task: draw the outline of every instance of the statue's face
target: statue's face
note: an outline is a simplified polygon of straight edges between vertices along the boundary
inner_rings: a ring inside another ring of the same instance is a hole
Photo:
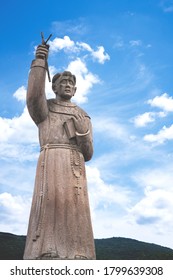
[[[60,97],[64,99],[69,100],[73,97],[76,91],[76,88],[73,81],[70,77],[66,76],[64,76],[60,79],[62,80],[57,80],[57,82],[55,82],[54,90],[56,94]]]

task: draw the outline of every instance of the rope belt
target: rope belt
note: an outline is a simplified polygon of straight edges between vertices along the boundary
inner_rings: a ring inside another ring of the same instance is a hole
[[[81,152],[80,148],[76,145],[68,144],[47,144],[43,146],[42,146],[40,150],[40,152],[48,149],[53,149],[62,148],[67,149],[76,150],[80,152]]]

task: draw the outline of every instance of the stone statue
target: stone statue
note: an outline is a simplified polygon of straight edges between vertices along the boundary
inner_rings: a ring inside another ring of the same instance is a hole
[[[52,88],[57,98],[47,100],[45,94],[45,79],[47,67],[47,62],[49,47],[48,43],[37,46],[35,61],[34,59],[32,63],[28,81],[27,100],[27,106],[31,117],[37,126],[39,131],[40,153],[37,166],[34,191],[30,215],[27,237],[24,255],[24,259],[95,259],[95,251],[89,204],[85,168],[85,162],[91,159],[93,153],[92,134],[92,128],[90,118],[87,113],[70,101],[76,91],[76,77],[68,71],[56,74],[52,80]]]

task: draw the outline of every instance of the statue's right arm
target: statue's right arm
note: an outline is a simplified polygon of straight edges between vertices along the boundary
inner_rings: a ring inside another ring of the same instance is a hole
[[[36,54],[36,59],[32,61],[31,68],[28,81],[27,96],[27,106],[31,117],[37,125],[46,119],[46,118],[48,114],[48,107],[45,92],[45,88],[46,68],[46,57],[38,55],[38,46]]]

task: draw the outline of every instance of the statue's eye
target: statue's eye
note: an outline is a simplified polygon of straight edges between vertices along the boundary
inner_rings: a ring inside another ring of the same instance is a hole
[[[61,79],[61,84],[66,85],[67,84],[67,80],[63,79],[62,81]]]

